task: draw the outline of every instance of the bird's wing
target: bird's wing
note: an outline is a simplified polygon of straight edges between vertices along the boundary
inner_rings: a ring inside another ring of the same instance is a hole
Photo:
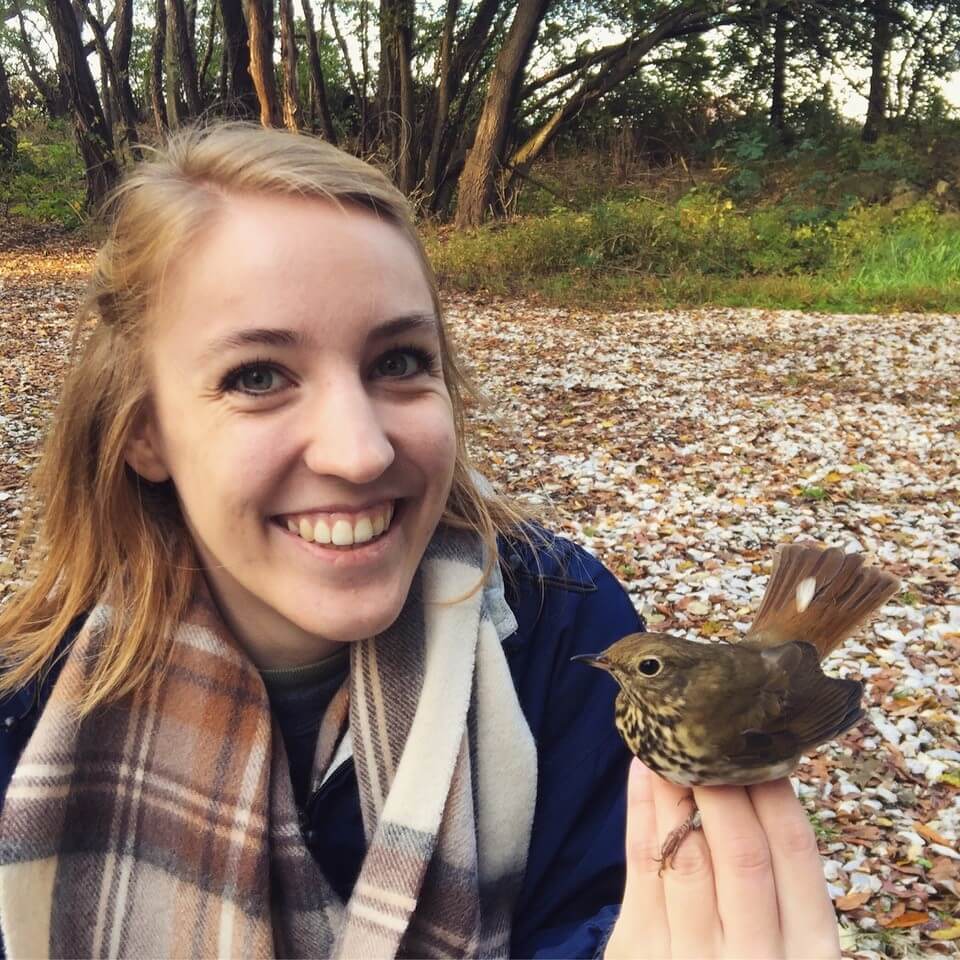
[[[775,556],[771,575],[759,609],[744,640],[764,646],[774,646],[793,641],[805,641],[814,645],[822,659],[899,589],[899,581],[890,574],[875,567],[864,566],[862,556],[855,554],[847,554],[837,548],[825,549],[816,545],[803,543],[781,547]]]
[[[768,682],[740,718],[740,723],[728,727],[729,736],[720,748],[730,760],[751,765],[773,763],[790,757],[835,737],[858,721],[864,715],[860,705],[863,688],[859,682],[828,677],[821,671],[817,649],[805,642],[793,642],[773,648],[762,649],[762,655],[769,672]]]

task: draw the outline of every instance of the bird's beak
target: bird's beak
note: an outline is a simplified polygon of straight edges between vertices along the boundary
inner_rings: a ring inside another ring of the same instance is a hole
[[[601,654],[594,655],[590,654],[584,654],[571,657],[571,662],[582,662],[601,669],[609,671],[611,665],[609,660]]]

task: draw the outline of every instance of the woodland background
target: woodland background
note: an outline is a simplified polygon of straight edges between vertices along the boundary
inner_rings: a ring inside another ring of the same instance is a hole
[[[864,309],[914,308],[955,309],[960,297],[960,119],[960,0],[660,0],[71,0],[0,0],[0,214],[83,226],[120,172],[168,130],[197,117],[239,116],[321,136],[385,167],[421,215],[441,279],[456,288],[531,293],[570,304],[717,303]]]

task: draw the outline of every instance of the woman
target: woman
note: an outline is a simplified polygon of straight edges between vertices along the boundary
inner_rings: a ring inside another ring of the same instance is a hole
[[[0,923],[8,955],[475,956],[837,956],[836,929],[809,825],[785,781],[747,790],[696,790],[704,825],[661,879],[654,857],[665,834],[686,817],[685,793],[632,766],[612,722],[613,682],[569,660],[643,627],[621,586],[587,553],[533,524],[470,470],[463,423],[464,381],[444,327],[434,281],[401,195],[375,169],[313,138],[233,123],[179,132],[154,161],[138,167],[110,200],[110,233],[99,254],[76,338],[89,334],[70,372],[33,489],[43,514],[27,585],[0,611],[6,731],[0,763]]]

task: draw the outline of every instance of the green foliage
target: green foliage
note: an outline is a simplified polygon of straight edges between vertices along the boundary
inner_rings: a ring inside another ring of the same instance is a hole
[[[639,296],[680,304],[712,302],[741,305],[858,310],[905,308],[955,309],[960,300],[960,214],[940,213],[928,199],[898,212],[889,206],[768,204],[751,209],[733,200],[716,186],[691,190],[675,204],[640,198],[601,202],[581,211],[562,210],[440,238],[428,232],[428,248],[440,278],[459,287],[510,292],[537,290],[552,298],[601,304]],[[819,487],[804,489],[803,497],[818,500]]]
[[[18,136],[17,152],[13,162],[0,168],[0,212],[21,216],[35,221],[58,223],[68,228],[77,227],[84,219],[85,181],[84,168],[65,121],[52,121],[42,127],[21,129]]]

